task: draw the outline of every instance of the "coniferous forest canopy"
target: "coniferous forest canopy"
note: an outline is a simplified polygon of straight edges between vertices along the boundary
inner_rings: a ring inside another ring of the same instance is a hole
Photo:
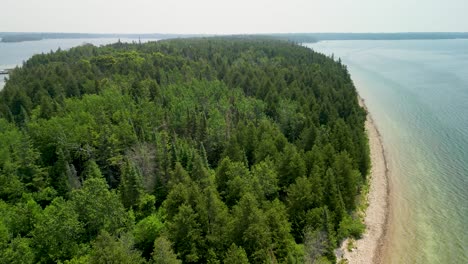
[[[0,96],[0,263],[306,263],[335,261],[333,250],[344,237],[360,235],[364,227],[355,215],[357,197],[365,183],[370,164],[368,144],[364,126],[366,113],[358,104],[356,91],[345,66],[307,48],[290,42],[264,39],[220,38],[198,38],[127,44],[121,43],[100,47],[89,45],[34,56],[12,72]]]

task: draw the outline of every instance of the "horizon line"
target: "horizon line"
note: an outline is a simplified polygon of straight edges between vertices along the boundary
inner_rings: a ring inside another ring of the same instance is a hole
[[[249,33],[245,32],[227,33],[205,33],[201,32],[197,33],[186,33],[164,32],[98,32],[76,32],[54,31],[0,31],[0,33],[13,34],[90,34],[113,35],[150,35],[154,34],[169,35],[257,35],[280,34],[432,34],[467,34],[468,31],[403,31],[381,32],[373,31],[375,32],[346,32],[342,31],[330,32],[263,32]]]

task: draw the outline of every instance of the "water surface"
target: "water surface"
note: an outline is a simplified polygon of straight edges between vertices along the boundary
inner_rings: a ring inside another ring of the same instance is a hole
[[[468,263],[468,40],[407,40],[403,41],[333,41],[305,44],[315,50],[339,58],[347,65],[359,93],[364,99],[382,135],[389,162],[392,191],[392,209],[390,217],[391,228],[387,237],[387,263]]]

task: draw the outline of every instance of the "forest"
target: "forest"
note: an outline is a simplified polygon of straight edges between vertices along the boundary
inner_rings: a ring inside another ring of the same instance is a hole
[[[292,42],[263,38],[214,37],[208,38],[178,39],[144,43],[117,43],[100,47],[88,44],[65,51],[61,50],[35,55],[11,72],[0,97],[0,263],[335,263],[334,250],[345,237],[360,237],[365,228],[356,212],[370,166],[369,147],[365,129],[366,111],[358,105],[357,93],[346,67],[341,62]]]

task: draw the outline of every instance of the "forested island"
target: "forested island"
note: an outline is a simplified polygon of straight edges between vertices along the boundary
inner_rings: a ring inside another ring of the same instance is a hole
[[[359,237],[365,228],[356,212],[370,166],[368,141],[365,130],[366,111],[359,106],[356,91],[346,67],[338,61],[291,42],[278,40],[233,37],[166,40],[142,44],[117,43],[101,47],[89,45],[34,56],[12,72],[0,96],[0,263],[327,263],[336,261],[334,251],[340,241],[349,236]]]

